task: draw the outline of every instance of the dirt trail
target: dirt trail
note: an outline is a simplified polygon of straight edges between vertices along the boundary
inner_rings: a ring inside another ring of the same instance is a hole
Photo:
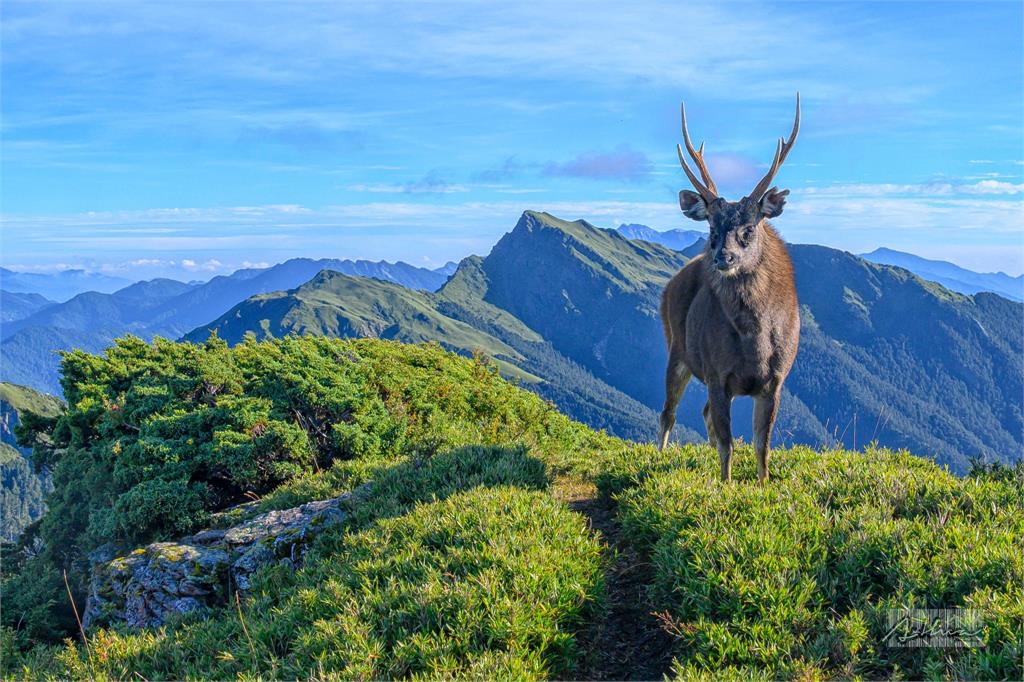
[[[659,622],[652,613],[655,609],[648,600],[647,588],[652,578],[652,567],[642,559],[624,538],[616,517],[614,503],[602,497],[592,485],[571,481],[561,481],[555,484],[555,494],[573,510],[586,517],[591,528],[600,532],[611,562],[606,572],[607,600],[609,609],[606,617],[582,634],[582,644],[589,653],[588,665],[578,675],[579,679],[596,680],[662,680],[671,665],[673,638],[661,628]]]

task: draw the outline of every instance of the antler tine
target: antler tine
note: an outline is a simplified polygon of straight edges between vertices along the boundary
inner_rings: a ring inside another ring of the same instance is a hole
[[[680,163],[689,180],[694,187],[708,203],[712,202],[717,196],[706,187],[697,178],[690,169],[685,159],[681,146],[677,143],[677,152]]]
[[[799,132],[801,115],[800,95],[797,91],[795,121],[788,141],[781,137],[779,139],[775,156],[769,171],[748,197],[759,201],[770,187],[774,177],[785,160],[795,143]]]
[[[685,111],[685,103],[681,103],[681,111],[682,131],[687,151],[697,166],[704,181],[704,185],[699,186],[695,182],[695,186],[701,193],[707,202],[711,202],[718,197],[718,190],[710,174],[703,157],[704,144],[703,140],[699,150],[694,149],[688,133]],[[686,166],[680,151],[680,159],[684,166]],[[690,181],[694,183],[692,176]],[[690,176],[689,171],[686,175]]]

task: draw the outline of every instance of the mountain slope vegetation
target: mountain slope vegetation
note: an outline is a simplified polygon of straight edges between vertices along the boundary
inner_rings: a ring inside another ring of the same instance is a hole
[[[25,438],[36,443],[35,456],[55,467],[51,510],[22,545],[36,550],[8,552],[3,579],[2,664],[5,677],[196,679],[243,677],[606,679],[685,677],[826,679],[834,677],[1012,679],[1021,677],[1024,562],[1016,546],[1024,529],[1024,478],[1019,470],[996,469],[958,478],[923,459],[884,450],[814,452],[803,447],[776,450],[771,484],[756,484],[753,452],[744,445],[738,452],[735,483],[721,484],[715,475],[716,454],[705,445],[656,449],[616,439],[569,420],[536,396],[505,381],[489,360],[454,355],[433,344],[414,346],[373,339],[307,337],[193,344],[123,338],[102,357],[74,352],[63,361],[69,409],[60,417],[37,420]],[[92,629],[87,644],[73,641],[62,570],[81,605],[88,581],[88,552],[112,540],[120,551],[198,528],[214,513],[255,496],[260,510],[283,509],[368,485],[369,493],[344,522],[321,533],[297,571],[270,565],[254,577],[251,594],[150,630]],[[895,647],[887,636],[890,611],[907,608],[974,608],[980,617],[977,646],[953,649]]]
[[[593,370],[576,362],[510,312],[487,301],[492,282],[486,268],[490,259],[466,258],[451,279],[435,294],[413,292],[396,285],[326,272],[294,290],[252,298],[184,337],[197,343],[206,339],[211,330],[233,345],[252,332],[258,339],[292,333],[344,337],[392,338],[409,342],[432,340],[468,355],[480,349],[494,358],[507,376],[516,378],[573,415],[599,428],[607,428],[620,435],[642,439],[651,437],[655,411],[594,375]],[[610,244],[625,244],[648,257],[640,267],[667,273],[674,264],[686,262],[675,253],[654,245],[639,245],[616,236],[609,237]],[[594,274],[607,265],[596,250],[589,251],[596,260],[586,265]],[[621,272],[618,286],[628,286],[629,273]],[[696,438],[697,432],[680,428],[680,436]],[[581,235],[597,229],[586,225]],[[616,250],[603,247],[613,258]]]
[[[104,348],[118,336],[129,333],[148,339],[158,336],[177,338],[199,325],[214,319],[238,303],[252,296],[298,287],[324,269],[396,282],[412,289],[434,290],[443,284],[447,274],[402,263],[296,258],[268,268],[239,270],[229,275],[216,277],[205,283],[183,283],[166,279],[139,282],[110,293],[91,291],[79,294],[61,304],[41,308],[35,313],[4,323],[0,345],[3,379],[53,393],[60,393],[57,371],[59,360],[58,352],[80,348],[94,353]]]
[[[803,320],[802,348],[783,395],[776,441],[857,448],[873,441],[895,448],[906,447],[963,473],[973,457],[1012,463],[1024,449],[1024,423],[1019,398],[1024,390],[1024,306],[990,294],[960,295],[899,268],[873,264],[841,251],[811,245],[791,245]],[[586,423],[629,438],[652,439],[656,410],[661,407],[666,353],[657,308],[663,284],[699,250],[698,242],[683,254],[649,242],[633,241],[581,221],[570,222],[529,210],[486,258],[466,258],[444,288],[421,299],[423,305],[466,324],[516,350],[496,356],[538,378],[531,387]],[[279,324],[287,316],[303,318],[302,333],[349,336],[361,333],[319,321],[333,313],[297,314],[288,305],[274,313],[247,314],[245,304],[214,323],[197,329],[188,338],[201,341],[209,328],[230,329],[229,341],[238,341],[247,330],[262,335],[265,328],[299,331]],[[393,321],[386,334],[395,338],[432,339],[454,348],[469,349],[448,339],[443,328],[383,314],[391,304],[384,298],[376,302],[376,315]],[[697,440],[703,432],[704,388],[694,381],[681,402],[677,438]],[[734,408],[734,432],[750,438],[753,405],[749,399],[738,399]],[[334,297],[329,305],[344,307],[357,304]]]
[[[25,414],[30,413],[46,417],[54,417],[64,411],[63,403],[52,396],[41,394],[21,386],[0,382],[0,538],[9,541],[15,540],[27,526],[41,517],[46,509],[45,498],[53,488],[48,471],[35,471],[29,458],[31,450],[18,447],[15,431]]]

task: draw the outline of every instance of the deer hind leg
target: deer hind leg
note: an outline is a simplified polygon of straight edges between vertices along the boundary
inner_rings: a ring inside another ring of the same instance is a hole
[[[670,351],[666,374],[666,396],[663,410],[660,417],[660,428],[658,442],[659,450],[667,447],[669,438],[676,419],[676,412],[679,402],[692,375],[682,358],[682,350],[674,345]]]
[[[712,428],[709,433],[714,433],[715,443],[720,458],[721,480],[725,482],[731,481],[732,438],[731,431],[731,398],[723,386],[708,386],[710,412]]]
[[[754,442],[757,458],[757,473],[759,482],[765,482],[769,479],[768,460],[772,430],[777,416],[780,394],[779,388],[769,394],[755,398],[753,425],[754,437]]]

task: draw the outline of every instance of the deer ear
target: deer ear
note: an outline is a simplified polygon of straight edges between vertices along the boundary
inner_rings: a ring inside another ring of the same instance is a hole
[[[706,220],[708,216],[708,207],[704,199],[697,193],[688,190],[684,190],[679,192],[679,198],[680,208],[687,217],[697,221]]]
[[[759,206],[761,214],[766,218],[773,218],[779,215],[783,212],[786,197],[789,193],[788,189],[780,192],[776,186],[767,191],[760,201]]]

